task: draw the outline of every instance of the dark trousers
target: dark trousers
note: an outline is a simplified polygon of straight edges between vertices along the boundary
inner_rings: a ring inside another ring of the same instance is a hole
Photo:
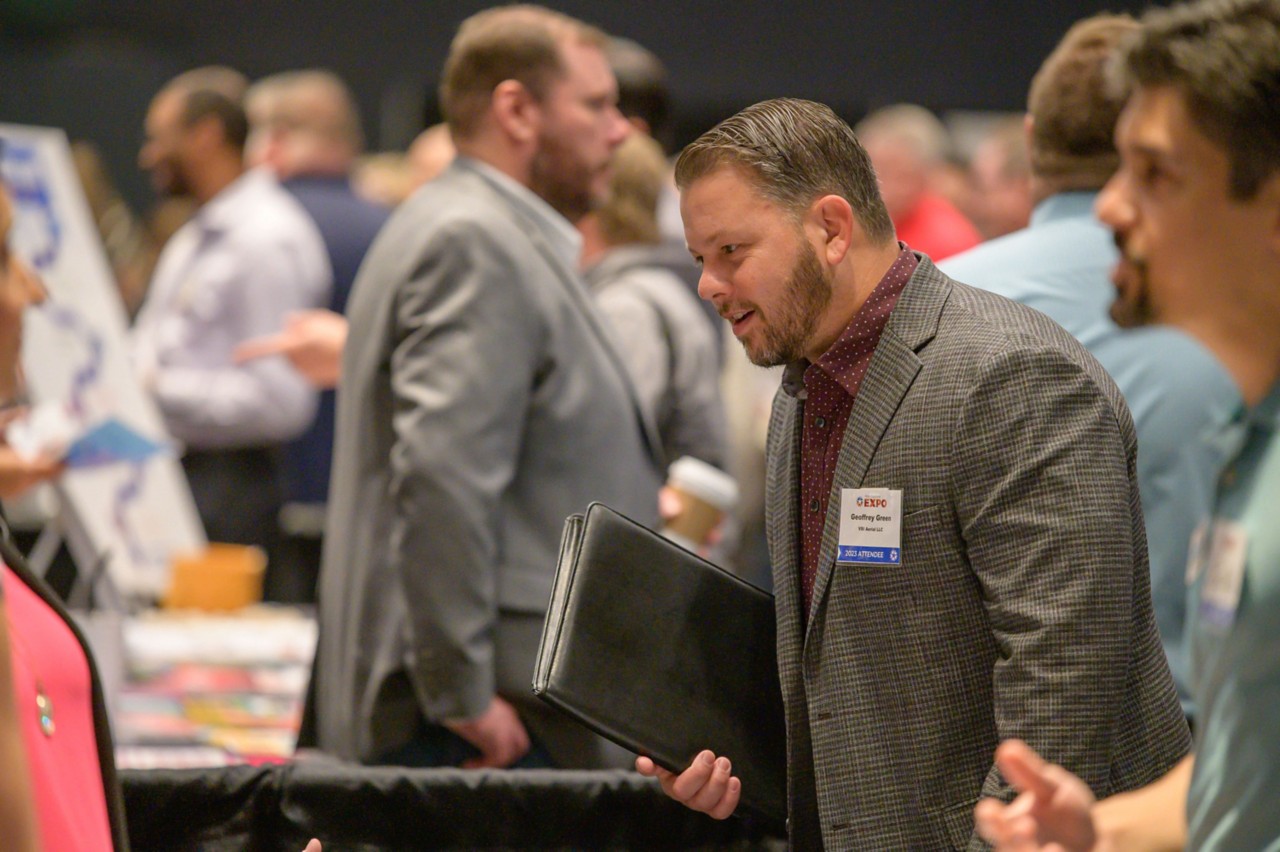
[[[257,447],[216,450],[190,450],[182,457],[182,464],[209,541],[260,546],[267,553],[269,565],[278,559],[280,537],[278,515],[283,499],[278,449]]]

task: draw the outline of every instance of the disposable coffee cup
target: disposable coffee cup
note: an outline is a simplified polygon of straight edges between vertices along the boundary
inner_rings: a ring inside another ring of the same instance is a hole
[[[667,486],[679,496],[682,504],[682,512],[667,521],[662,534],[690,549],[696,549],[705,545],[710,534],[736,504],[738,499],[738,487],[732,476],[705,462],[685,455],[673,463],[668,470]]]

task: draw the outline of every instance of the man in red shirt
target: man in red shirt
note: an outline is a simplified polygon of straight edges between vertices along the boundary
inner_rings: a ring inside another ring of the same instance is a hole
[[[900,104],[876,111],[858,124],[855,132],[869,155],[878,179],[882,196],[899,239],[936,261],[971,248],[981,242],[981,236],[974,225],[949,201],[933,188],[934,174],[944,159],[950,144],[946,129],[932,113],[922,107],[910,104]]]

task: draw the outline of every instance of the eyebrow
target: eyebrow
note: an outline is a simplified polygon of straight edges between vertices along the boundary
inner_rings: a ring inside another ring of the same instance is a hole
[[[705,242],[713,246],[721,243],[724,238],[723,235],[725,229],[721,228],[713,232],[706,238]],[[686,247],[693,253],[693,249],[686,240]]]

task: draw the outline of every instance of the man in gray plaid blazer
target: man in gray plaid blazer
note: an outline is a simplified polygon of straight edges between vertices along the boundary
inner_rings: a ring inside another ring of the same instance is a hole
[[[704,268],[699,293],[716,304],[755,363],[788,365],[771,419],[767,459],[767,520],[775,583],[779,666],[788,733],[790,840],[795,848],[928,849],[983,847],[973,830],[973,805],[981,795],[1010,799],[1012,792],[992,764],[993,747],[1004,738],[1019,737],[1083,777],[1099,796],[1140,786],[1171,768],[1189,749],[1189,736],[1153,622],[1145,535],[1135,475],[1136,440],[1128,411],[1112,380],[1074,339],[1040,313],[953,281],[896,240],[866,156],[848,126],[823,105],[780,99],[755,105],[715,127],[683,152],[676,173],[689,248]],[[675,798],[722,819],[735,809],[741,791],[728,759],[704,752],[679,776],[638,761]]]

